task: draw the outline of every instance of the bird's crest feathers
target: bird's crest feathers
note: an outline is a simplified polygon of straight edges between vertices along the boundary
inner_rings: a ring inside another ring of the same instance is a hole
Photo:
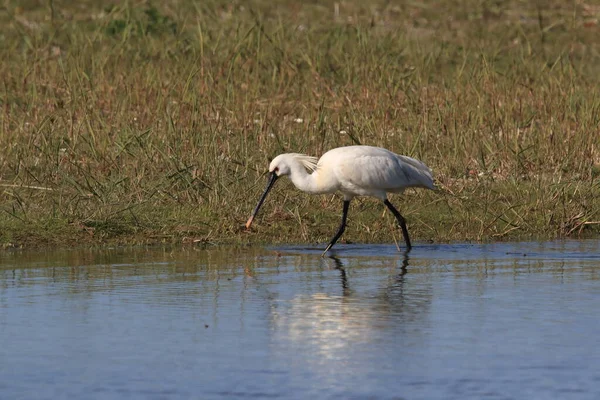
[[[303,154],[293,153],[289,153],[289,155],[302,164],[305,168],[311,172],[315,171],[317,167],[318,158],[311,156],[310,156]]]

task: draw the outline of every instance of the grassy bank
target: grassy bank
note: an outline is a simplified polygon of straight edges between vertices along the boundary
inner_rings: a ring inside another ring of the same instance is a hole
[[[341,199],[331,196],[310,196],[299,192],[288,182],[279,182],[250,233],[241,229],[264,187],[269,159],[284,151],[319,155],[330,148],[358,143],[380,146],[421,159],[433,169],[440,188],[438,192],[413,191],[392,199],[407,219],[414,240],[484,240],[599,235],[600,226],[600,7],[584,3],[509,1],[424,1],[395,6],[383,1],[352,1],[297,4],[285,1],[131,2],[100,6],[95,2],[8,0],[0,12],[0,242],[5,246],[172,242],[207,243],[326,242],[339,224]],[[389,241],[393,219],[377,201],[365,199],[352,203],[346,240],[364,242]]]

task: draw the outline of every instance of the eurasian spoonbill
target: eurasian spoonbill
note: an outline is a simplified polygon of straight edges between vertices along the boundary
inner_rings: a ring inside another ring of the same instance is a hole
[[[266,188],[252,214],[246,224],[246,229],[250,227],[271,188],[280,176],[288,176],[298,189],[313,194],[325,194],[339,192],[343,195],[343,210],[341,224],[326,248],[323,255],[335,244],[345,230],[350,201],[357,196],[370,196],[381,200],[394,215],[402,231],[407,250],[411,250],[411,243],[404,218],[387,198],[387,193],[400,193],[408,187],[418,187],[435,190],[431,169],[420,161],[410,157],[396,154],[384,148],[358,145],[336,148],[325,153],[320,159],[302,154],[290,153],[281,154],[274,158],[269,166],[270,178]]]

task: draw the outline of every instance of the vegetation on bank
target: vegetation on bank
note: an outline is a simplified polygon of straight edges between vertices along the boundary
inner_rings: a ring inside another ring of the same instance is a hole
[[[485,240],[597,236],[600,232],[600,9],[594,2],[453,0],[419,1],[397,4],[384,1],[303,2],[254,0],[249,2],[225,1],[116,2],[7,0],[0,12],[0,243],[7,246],[119,243],[234,243],[327,242],[339,223],[342,201],[336,196],[312,196],[299,192],[288,182],[278,182],[250,233],[242,228],[264,187],[269,159],[282,152],[300,152],[318,156],[330,148],[358,143],[381,146],[425,161],[434,171],[440,191],[409,191],[392,199],[407,219],[414,240]],[[375,199],[354,201],[344,239],[356,242],[390,242],[394,218]]]

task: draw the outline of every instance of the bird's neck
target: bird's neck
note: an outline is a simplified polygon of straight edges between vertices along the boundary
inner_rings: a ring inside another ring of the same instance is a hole
[[[317,182],[315,173],[309,174],[304,167],[299,163],[295,163],[289,167],[291,167],[291,173],[289,177],[292,182],[299,190],[310,193],[323,193]]]

